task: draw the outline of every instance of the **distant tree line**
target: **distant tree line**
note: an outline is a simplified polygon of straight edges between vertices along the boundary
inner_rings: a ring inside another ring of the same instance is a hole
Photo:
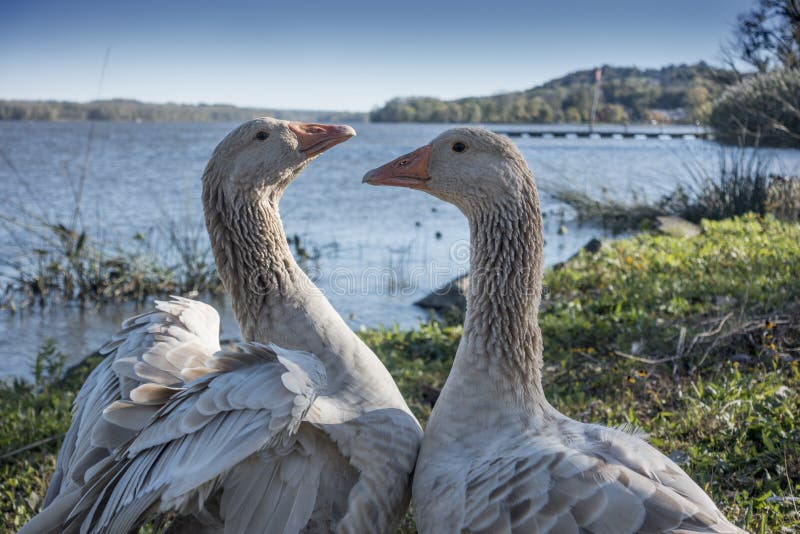
[[[80,121],[87,120],[110,121],[144,121],[237,122],[263,116],[316,122],[359,121],[366,121],[366,114],[362,113],[297,110],[283,110],[252,108],[243,108],[222,104],[154,104],[124,99],[112,99],[81,103],[61,101],[22,101],[0,100],[0,120],[57,121]]]
[[[666,122],[704,122],[710,114],[713,103],[726,86],[736,81],[736,74],[731,70],[715,68],[703,62],[693,65],[668,66],[660,69],[640,69],[633,67],[602,66],[601,93],[595,119],[599,122],[614,123],[655,120]],[[472,97],[449,101],[426,97],[395,98],[370,114],[370,119],[377,122],[415,121],[420,122],[495,122],[525,123],[590,122],[595,88],[595,70],[589,69],[574,72],[529,90],[482,97]]]

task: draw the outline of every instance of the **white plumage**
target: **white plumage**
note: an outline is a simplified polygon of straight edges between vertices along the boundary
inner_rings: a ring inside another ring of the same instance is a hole
[[[293,457],[298,454],[313,457],[316,451],[297,433],[309,408],[325,385],[325,368],[317,358],[307,353],[288,351],[272,346],[251,343],[242,345],[242,352],[220,352],[206,361],[207,374],[168,399],[130,442],[117,451],[114,462],[91,481],[72,514],[81,518],[84,507],[91,506],[92,528],[103,531],[126,532],[136,525],[139,515],[124,513],[130,509],[146,509],[158,502],[160,511],[178,510],[190,513],[196,504],[190,501],[216,485],[233,491],[244,482],[249,483],[249,492],[262,498],[269,492],[291,508],[299,491],[304,489],[306,496],[292,511],[276,508],[272,512],[261,510],[277,528],[271,532],[294,531],[308,522],[317,490],[312,477],[284,476],[252,480],[251,471],[237,475],[232,470],[257,452],[267,467],[278,472],[291,474],[292,469],[305,469]],[[241,521],[243,513],[252,515],[260,511],[226,499],[221,519],[228,515]],[[145,404],[162,387],[156,386],[142,396]],[[228,514],[228,507],[235,507],[238,514]]]

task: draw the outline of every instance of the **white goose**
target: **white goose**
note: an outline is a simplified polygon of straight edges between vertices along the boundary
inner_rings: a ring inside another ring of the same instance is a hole
[[[350,329],[296,263],[288,247],[277,206],[286,187],[316,155],[356,134],[350,127],[308,124],[261,118],[236,127],[217,147],[203,175],[203,204],[217,266],[246,340],[241,352],[219,352],[219,317],[212,307],[182,297],[157,304],[155,310],[129,320],[103,351],[110,353],[85,383],[75,402],[74,419],[62,449],[44,510],[20,532],[128,532],[150,516],[177,511],[179,528],[196,530],[206,525],[223,532],[390,532],[404,515],[410,495],[410,481],[422,432],[385,367]]]
[[[471,235],[471,280],[464,331],[452,369],[428,422],[416,470],[412,501],[417,526],[423,534],[467,532],[510,533],[743,532],[725,519],[710,498],[673,462],[641,438],[612,428],[577,422],[560,413],[546,401],[541,384],[542,342],[537,316],[541,293],[543,242],[541,214],[533,175],[513,143],[503,137],[478,128],[459,128],[445,132],[425,146],[368,173],[363,181],[377,185],[391,185],[419,189],[456,205],[469,219]]]

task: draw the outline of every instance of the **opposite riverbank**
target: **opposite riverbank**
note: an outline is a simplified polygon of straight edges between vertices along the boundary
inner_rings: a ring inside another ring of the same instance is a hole
[[[630,424],[649,432],[651,442],[679,463],[715,500],[731,520],[753,532],[786,532],[800,526],[797,499],[800,488],[800,431],[796,415],[800,406],[800,237],[799,225],[750,215],[702,224],[702,234],[687,239],[647,233],[606,244],[597,253],[582,252],[559,268],[548,270],[545,276],[546,297],[540,318],[545,344],[544,381],[548,397],[556,407],[577,420],[613,425]],[[84,378],[101,359],[94,354],[62,377],[58,348],[44,345],[37,360],[35,384],[18,383],[0,386],[0,480],[0,522],[3,531],[14,531],[36,512],[46,489],[63,433],[69,425],[71,404]],[[412,330],[391,329],[365,330],[360,333],[386,364],[423,425],[448,374],[462,330],[460,316],[425,323]],[[402,532],[414,532],[413,522],[408,518]]]

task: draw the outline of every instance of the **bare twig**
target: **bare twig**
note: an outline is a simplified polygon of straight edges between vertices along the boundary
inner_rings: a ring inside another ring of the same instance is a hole
[[[687,352],[691,352],[699,341],[706,338],[719,334],[725,324],[733,315],[733,313],[728,313],[720,320],[716,327],[711,329],[704,332],[699,333],[695,335],[687,351]]]
[[[716,328],[696,335],[691,344],[689,349],[690,353],[699,340],[718,335],[727,321],[732,317],[733,313],[728,313],[721,320]],[[709,353],[716,345],[719,338],[716,338],[704,352],[699,362],[693,366],[690,372],[694,373],[698,367],[704,363]]]
[[[679,359],[678,355],[662,358],[654,359],[638,357],[630,354],[615,350],[613,353],[618,356],[627,359],[641,363],[650,364],[657,364],[661,363],[670,362]]]
[[[686,327],[681,327],[676,349],[676,354],[668,357],[660,358],[648,358],[640,357],[616,350],[612,352],[617,356],[644,364],[658,364],[676,361],[686,356],[691,354],[698,342],[706,338],[718,335],[721,331],[728,320],[732,317],[733,313],[729,313],[720,319],[718,324],[713,328],[707,331],[699,333],[695,335],[688,347],[684,350],[686,331]],[[692,372],[701,364],[711,349],[711,347],[705,352],[702,361],[693,367]]]
[[[66,434],[58,434],[32,443],[20,448],[11,451],[4,454],[0,456],[0,461],[8,459],[28,450],[34,449],[46,444],[63,438]]]

